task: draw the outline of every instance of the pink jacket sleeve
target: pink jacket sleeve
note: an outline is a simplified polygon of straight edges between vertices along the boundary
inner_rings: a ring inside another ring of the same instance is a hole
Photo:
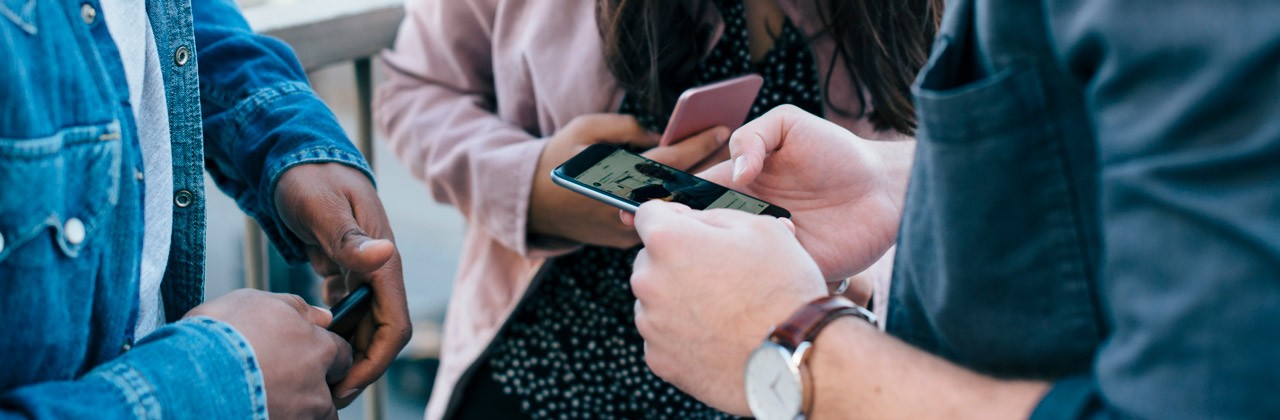
[[[569,250],[573,245],[562,241],[542,240],[533,245],[527,240],[527,215],[532,183],[536,168],[544,142],[495,114],[497,99],[493,76],[493,41],[496,6],[492,0],[420,0],[407,2],[407,16],[400,29],[394,49],[384,54],[389,80],[379,89],[376,100],[377,121],[394,151],[415,176],[425,181],[436,200],[457,207],[474,228],[482,229],[504,246],[526,257],[540,257]]]

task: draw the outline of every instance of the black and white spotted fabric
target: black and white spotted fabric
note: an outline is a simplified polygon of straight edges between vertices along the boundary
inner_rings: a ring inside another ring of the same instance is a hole
[[[733,418],[701,403],[653,375],[643,363],[643,342],[634,326],[634,297],[628,284],[633,262],[639,248],[624,250],[589,246],[578,252],[553,260],[546,276],[517,311],[504,334],[497,339],[488,360],[490,373],[505,395],[518,399],[524,413],[535,419],[552,418]],[[700,69],[699,85],[755,72],[761,74],[765,82],[748,118],[755,118],[777,105],[790,103],[821,116],[821,93],[813,57],[802,34],[788,22],[771,51],[758,63],[751,63],[742,1],[716,0],[726,22],[724,34]],[[625,99],[619,112],[635,115],[647,127],[659,133],[667,122],[646,114],[638,102]]]

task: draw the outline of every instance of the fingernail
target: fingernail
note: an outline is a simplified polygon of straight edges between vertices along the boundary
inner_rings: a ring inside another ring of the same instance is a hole
[[[371,247],[377,244],[381,243],[385,241],[390,242],[385,239],[379,239],[367,238],[356,247],[359,252],[365,252]]]
[[[734,170],[733,175],[733,181],[738,181],[741,176],[745,171],[746,167],[746,155],[735,158],[733,166]]]
[[[362,391],[362,388],[354,388],[352,389],[347,391],[341,395],[340,394],[339,399],[345,399],[352,396],[357,394]]]

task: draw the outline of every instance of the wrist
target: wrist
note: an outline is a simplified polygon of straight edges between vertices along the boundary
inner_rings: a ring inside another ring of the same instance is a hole
[[[875,316],[865,309],[840,296],[826,296],[812,301],[802,306],[783,322],[773,327],[768,337],[749,357],[745,369],[745,392],[752,414],[759,418],[803,418],[812,414],[816,403],[816,389],[815,374],[821,376],[825,369],[815,368],[812,356],[817,338],[829,325],[840,320],[855,318],[875,329]]]
[[[899,210],[904,206],[907,187],[914,160],[916,141],[912,139],[899,141],[872,141],[866,142],[881,162],[880,178],[880,186],[884,193],[888,195]]]
[[[529,203],[527,211],[527,233],[531,236],[536,235],[556,237],[563,237],[562,230],[557,224],[558,218],[554,217],[554,198],[550,197],[556,188],[550,180],[535,178],[530,191]]]
[[[869,383],[859,379],[861,375],[851,375],[850,372],[862,372],[862,367],[857,366],[851,355],[861,353],[863,359],[874,357],[848,345],[852,342],[860,342],[872,334],[878,334],[879,330],[876,326],[852,317],[842,317],[833,321],[814,338],[809,355],[809,371],[814,373],[811,379],[813,401],[807,418],[819,420],[845,418],[850,417],[848,399]]]
[[[1005,380],[987,377],[965,369],[896,340],[867,323],[845,317],[833,321],[814,340],[810,350],[810,372],[816,372],[812,379],[814,404],[807,418],[819,420],[849,418],[854,413],[861,418],[980,418],[984,419],[1027,418],[1048,389],[1048,384],[1039,381]]]

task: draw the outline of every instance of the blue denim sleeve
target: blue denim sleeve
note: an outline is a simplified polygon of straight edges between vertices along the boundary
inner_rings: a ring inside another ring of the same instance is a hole
[[[299,164],[333,162],[344,164],[362,171],[373,180],[373,176],[365,160],[348,138],[332,113],[310,87],[305,74],[292,50],[280,40],[254,34],[232,0],[195,0],[192,5],[197,49],[207,168],[221,189],[236,200],[241,208],[256,219],[284,256],[293,263],[306,260],[299,241],[283,224],[274,208],[274,186],[285,171]]]
[[[1280,280],[1280,117],[1280,9],[1271,1],[1097,0],[1054,3],[1054,30],[1065,65],[1085,82],[1086,96],[1098,135],[1104,248],[1100,292],[1113,326],[1108,338],[1098,351],[1090,378],[1060,381],[1041,403],[1036,417],[1237,418],[1280,418],[1280,400],[1273,395],[1280,378]]]
[[[74,381],[48,382],[17,388],[0,396],[0,418],[129,418],[150,419],[173,418],[222,418],[267,419],[268,415],[263,378],[253,351],[246,340],[227,324],[209,318],[197,317],[171,324],[155,331],[118,358],[103,364]]]

